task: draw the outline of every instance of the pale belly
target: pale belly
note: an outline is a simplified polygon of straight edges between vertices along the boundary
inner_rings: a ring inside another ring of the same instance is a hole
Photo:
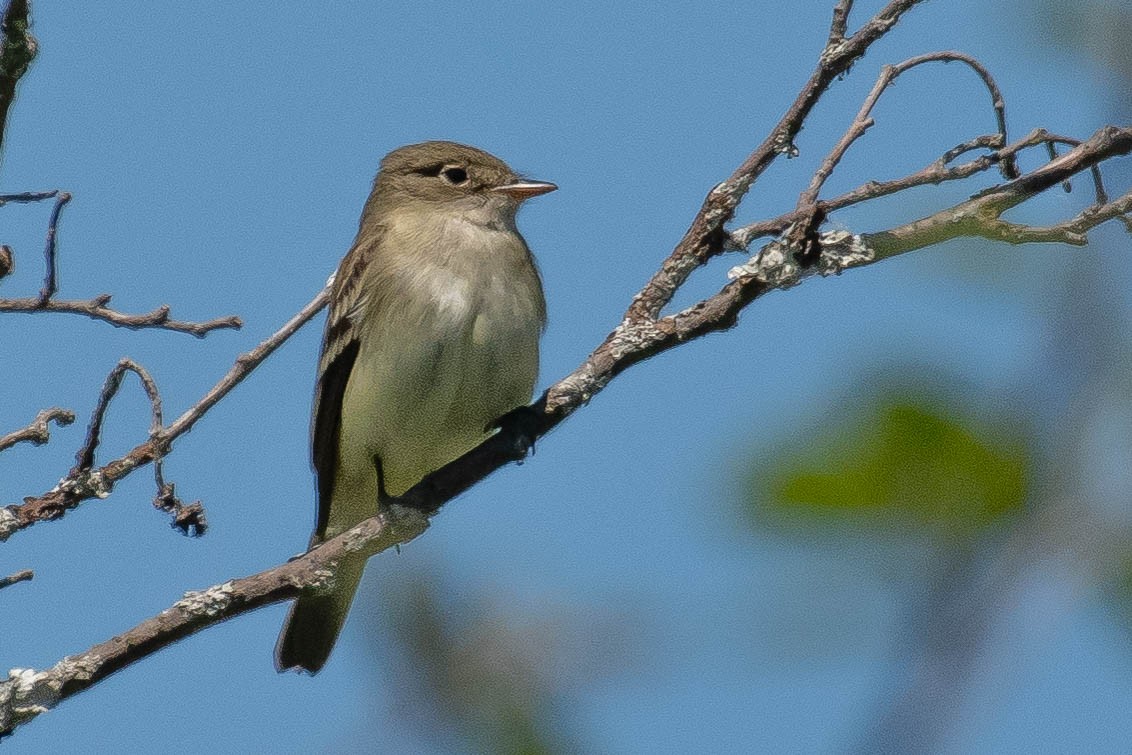
[[[370,338],[364,337],[344,395],[338,472],[328,534],[345,529],[376,511],[377,481],[374,459],[380,460],[386,494],[398,496],[428,474],[471,449],[486,437],[485,428],[495,419],[530,400],[538,369],[538,340],[541,328],[534,303],[505,290],[472,307],[460,286],[447,282],[444,297],[427,297],[427,308],[399,312],[388,318]]]

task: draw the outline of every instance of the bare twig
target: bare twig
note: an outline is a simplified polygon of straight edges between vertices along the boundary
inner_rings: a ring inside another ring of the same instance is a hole
[[[110,402],[117,393],[126,372],[132,372],[137,375],[151,403],[151,422],[149,438],[153,438],[162,426],[162,412],[160,394],[152,377],[145,368],[128,358],[123,358],[108,375],[105,381],[88,427],[86,440],[76,455],[76,465],[70,474],[80,474],[88,472],[93,465],[95,452],[100,441],[101,431],[106,411]]]
[[[17,84],[36,55],[37,43],[29,30],[29,3],[25,0],[9,0],[0,25],[0,147],[2,147],[7,115],[15,96]]]
[[[961,236],[973,236],[1015,243],[1056,241],[1079,245],[1086,242],[1085,232],[1106,220],[1117,218],[1130,210],[1128,194],[1113,202],[1088,208],[1070,221],[1049,227],[1024,226],[1001,220],[1001,214],[1029,198],[1113,156],[1128,154],[1132,149],[1132,128],[1108,127],[1102,129],[1073,149],[1032,172],[1010,182],[985,190],[963,203],[921,219],[887,231],[867,235],[867,242],[875,251],[879,260]]]
[[[22,313],[54,312],[79,314],[118,326],[132,329],[157,328],[188,333],[199,338],[216,329],[239,329],[243,321],[237,316],[222,317],[203,322],[178,321],[170,318],[170,309],[166,304],[146,314],[132,315],[118,312],[109,308],[111,294],[103,294],[88,300],[57,300],[53,298],[57,290],[57,248],[58,226],[62,209],[72,198],[71,193],[55,191],[0,195],[0,206],[8,202],[28,203],[54,198],[55,202],[49,219],[44,252],[45,262],[45,278],[38,297],[30,298],[0,299],[0,312]],[[11,249],[3,247],[7,261],[6,268],[11,269]]]
[[[168,454],[174,440],[189,430],[206,412],[249,375],[251,371],[323,308],[328,301],[329,289],[325,288],[275,333],[251,351],[238,357],[232,367],[210,391],[171,424],[157,432],[123,456],[97,468],[75,469],[54,488],[40,496],[25,498],[23,503],[0,508],[0,541],[6,540],[11,534],[41,521],[58,519],[85,500],[109,495],[115,483],[136,469]]]
[[[1053,161],[1060,155],[1055,147],[1059,144],[1067,145],[1072,147],[1081,144],[1080,140],[1071,137],[1049,134],[1046,141],[1048,160]],[[1108,202],[1108,194],[1103,184],[1103,180],[1099,166],[1094,166],[1091,170],[1094,186],[1095,203],[1103,204]],[[1070,193],[1072,189],[1070,181],[1063,181],[1062,186],[1066,193]]]
[[[805,191],[800,195],[797,205],[799,210],[815,205],[822,187],[853,143],[875,124],[871,113],[881,96],[895,81],[900,75],[916,67],[933,62],[960,62],[968,66],[979,75],[991,96],[993,108],[995,112],[998,129],[996,135],[979,137],[952,150],[943,157],[945,163],[976,146],[1001,150],[1007,143],[1004,100],[994,79],[983,65],[968,55],[954,51],[942,51],[916,56],[898,64],[884,66],[873,88],[866,98],[849,128],[822,162]],[[1005,178],[1010,179],[1018,177],[1012,153],[1000,156],[999,164]]]
[[[828,44],[821,54],[818,65],[793,103],[761,145],[748,157],[730,177],[710,191],[688,230],[658,271],[635,298],[626,313],[625,319],[633,324],[655,320],[693,270],[724,250],[727,237],[724,227],[751,185],[780,154],[797,154],[794,140],[811,110],[833,81],[847,72],[856,61],[909,10],[923,0],[892,0],[853,35]],[[841,15],[847,15],[852,3],[840,3],[845,14],[835,15],[831,28],[831,38],[835,38],[842,24]]]
[[[169,306],[164,305],[146,314],[132,315],[118,312],[107,307],[111,297],[108,293],[89,300],[63,300],[51,299],[45,302],[38,298],[0,299],[0,313],[25,313],[52,312],[78,314],[129,329],[157,328],[186,333],[199,337],[219,329],[240,329],[243,324],[239,316],[228,316],[202,322],[194,322],[171,319]]]
[[[14,194],[0,195],[0,207],[10,202],[19,203],[28,203],[42,201],[46,199],[55,198],[59,193],[58,189],[44,192],[23,192]]]
[[[1024,150],[1051,142],[1069,143],[1068,138],[1054,135],[1042,129],[1036,129],[1019,141],[959,165],[949,165],[953,160],[967,152],[988,146],[984,140],[997,139],[997,135],[986,135],[958,145],[921,170],[904,177],[887,181],[871,181],[835,198],[821,201],[820,205],[827,213],[912,188],[968,178],[1000,164],[1003,159],[1012,158]],[[779,217],[754,223],[730,232],[726,247],[731,250],[745,250],[754,240],[783,233],[788,227],[802,219],[804,211],[796,209]],[[1095,164],[1089,170],[1099,175],[1099,170]],[[1072,144],[1080,144],[1080,140],[1072,140]]]
[[[30,442],[36,445],[43,445],[49,441],[49,424],[52,420],[61,426],[68,426],[75,421],[75,414],[70,410],[58,407],[41,410],[31,424],[24,428],[12,432],[0,437],[0,451],[3,451],[21,442]]]
[[[23,581],[31,581],[34,577],[34,572],[29,569],[25,569],[0,579],[0,590]]]
[[[39,301],[41,307],[48,302],[57,290],[57,275],[56,260],[58,223],[63,207],[71,201],[72,195],[68,192],[60,192],[57,196],[49,220],[44,253],[45,257],[45,279],[40,292]]]

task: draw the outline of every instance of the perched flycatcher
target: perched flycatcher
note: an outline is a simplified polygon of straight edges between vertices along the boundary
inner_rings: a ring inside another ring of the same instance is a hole
[[[312,420],[312,453],[318,491],[318,520],[309,545],[313,547],[377,513],[383,500],[403,493],[427,475],[482,442],[492,421],[530,400],[538,369],[538,342],[545,323],[545,302],[534,260],[514,221],[523,200],[556,189],[554,184],[521,179],[500,159],[473,147],[438,140],[400,148],[385,156],[361,216],[357,237],[335,275],[319,365]],[[325,663],[344,623],[365,563],[348,559],[339,565],[331,592],[300,596],[291,610],[275,650],[278,670],[299,669],[315,674]]]

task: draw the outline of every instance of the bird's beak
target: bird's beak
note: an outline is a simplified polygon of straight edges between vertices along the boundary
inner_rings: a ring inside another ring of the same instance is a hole
[[[520,201],[556,190],[558,188],[555,184],[546,182],[520,180],[514,182],[494,187],[492,191],[504,194],[512,198]]]

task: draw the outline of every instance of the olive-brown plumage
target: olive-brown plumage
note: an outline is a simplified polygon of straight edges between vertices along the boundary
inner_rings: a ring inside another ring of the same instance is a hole
[[[552,184],[521,180],[504,162],[479,149],[450,142],[427,142],[400,148],[385,156],[363,211],[356,240],[336,272],[318,371],[312,423],[312,457],[318,485],[318,516],[311,547],[377,513],[380,499],[399,495],[429,473],[479,444],[493,420],[530,399],[538,369],[538,341],[546,320],[542,286],[530,252],[514,223],[522,200],[555,189]],[[317,672],[325,663],[344,622],[365,564],[360,560],[340,563],[330,592],[300,596],[288,617],[275,652],[277,668]]]

